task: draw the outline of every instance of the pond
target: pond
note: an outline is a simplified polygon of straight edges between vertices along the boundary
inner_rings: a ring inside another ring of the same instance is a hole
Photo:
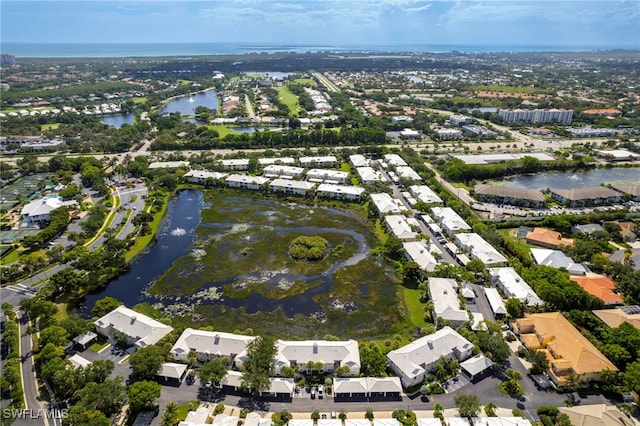
[[[640,181],[640,168],[599,168],[587,171],[565,172],[556,172],[540,173],[532,175],[521,175],[503,179],[492,183],[500,185],[529,189],[536,189],[540,190],[549,189],[569,189],[598,186],[615,182],[621,182],[636,183]]]
[[[106,124],[116,128],[120,128],[124,124],[134,125],[134,113],[130,113],[128,114],[110,115],[104,116],[99,120],[104,124]]]
[[[216,111],[218,107],[218,101],[217,92],[213,89],[204,91],[185,96],[179,97],[172,100],[159,110],[159,113],[169,113],[178,112],[182,115],[194,115],[196,107],[203,106]]]
[[[230,127],[229,130],[239,133],[253,133],[257,131],[258,130],[254,127]]]
[[[282,321],[295,320],[297,328],[306,325],[300,335],[323,326],[325,333],[341,334],[348,325],[362,334],[386,332],[390,323],[402,321],[396,298],[395,276],[392,269],[381,260],[370,255],[370,242],[373,237],[351,212],[320,206],[310,206],[254,194],[238,195],[224,191],[207,195],[195,190],[183,190],[170,201],[155,243],[132,262],[129,272],[110,282],[104,290],[86,297],[78,312],[87,318],[96,301],[106,296],[114,297],[129,306],[142,302],[147,302],[175,320],[189,323],[231,329],[267,327],[269,331],[278,330]],[[297,262],[289,256],[289,242],[301,235],[320,235],[329,242],[329,255],[320,262]],[[378,315],[372,320],[370,313],[375,311]]]

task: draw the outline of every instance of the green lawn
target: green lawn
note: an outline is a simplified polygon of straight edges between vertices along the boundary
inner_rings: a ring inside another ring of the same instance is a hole
[[[23,252],[24,251],[15,250],[14,248],[14,250],[5,256],[4,256],[0,262],[1,265],[7,265],[17,260]]]
[[[151,231],[149,235],[141,236],[136,237],[134,245],[129,249],[125,255],[125,259],[129,261],[142,251],[144,248],[148,246],[154,237],[159,227],[161,221],[164,216],[166,209],[168,201],[168,194],[165,198],[162,209],[154,215],[154,219],[150,224]]]
[[[219,137],[222,138],[229,134],[234,133],[233,131],[229,129],[230,128],[225,125],[208,125],[208,127],[212,129],[217,131],[219,133]]]
[[[143,104],[147,103],[147,98],[145,97],[134,97],[133,99],[134,103],[139,104]]]
[[[193,83],[193,81],[184,79],[180,79],[182,80],[178,80],[178,83],[181,85],[189,85]]]
[[[194,412],[199,406],[199,402],[198,400],[195,400],[179,405],[177,411],[177,418],[181,421],[185,419],[189,411],[193,410]]]
[[[313,79],[309,78],[303,78],[299,79],[296,79],[292,82],[306,86],[315,87],[317,87],[317,83]]]
[[[298,101],[298,96],[290,92],[288,88],[284,86],[276,88],[278,92],[279,96],[283,103],[287,105],[293,115],[297,115]]]
[[[42,124],[41,127],[41,131],[45,131],[58,129],[60,125],[59,123],[52,123],[48,124]]]
[[[424,304],[420,302],[420,296],[421,290],[417,289],[410,289],[403,286],[402,293],[405,306],[409,315],[409,318],[412,324],[416,326],[421,328],[427,325],[427,323],[424,319]]]

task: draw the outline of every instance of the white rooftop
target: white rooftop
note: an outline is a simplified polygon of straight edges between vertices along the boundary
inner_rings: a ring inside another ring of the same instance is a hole
[[[91,361],[90,361],[78,354],[74,354],[68,359],[75,368],[81,367],[85,368],[91,364]]]
[[[295,176],[300,175],[304,172],[303,168],[299,167],[284,165],[274,164],[266,166],[263,170],[263,174],[278,175],[286,175]]]
[[[403,211],[407,210],[400,200],[396,200],[386,193],[376,193],[370,195],[372,201],[375,205],[380,214],[397,214]]]
[[[253,176],[238,174],[232,174],[227,177],[225,181],[228,183],[241,183],[257,185],[263,185],[269,181],[269,179],[259,176]]]
[[[363,167],[356,167],[356,171],[360,178],[363,183],[380,181],[383,182],[387,180],[380,171],[376,170],[369,166],[365,166]]]
[[[262,158],[258,159],[258,163],[261,165],[278,164],[293,164],[295,163],[295,159],[291,157],[276,157],[272,158]]]
[[[455,322],[461,322],[468,321],[469,317],[467,311],[460,307],[460,302],[457,291],[458,286],[455,279],[433,277],[429,277],[429,291],[431,299],[433,303],[435,315],[439,318]]]
[[[540,161],[552,161],[556,159],[553,156],[543,152],[528,152],[526,153],[499,153],[477,154],[450,154],[451,157],[459,159],[466,164],[479,164],[477,165],[497,163],[503,161],[519,160],[525,157],[533,157]]]
[[[409,166],[399,166],[397,167],[396,168],[396,172],[399,178],[402,178],[410,180],[418,181],[422,181],[422,177],[412,168]]]
[[[168,162],[153,162],[148,165],[149,169],[169,168],[173,168],[188,167],[190,163],[187,161],[170,161]]]
[[[368,159],[364,156],[359,154],[349,155],[349,160],[354,167],[363,167],[370,166],[371,162],[372,161]]]
[[[471,230],[471,226],[466,223],[452,208],[448,207],[432,207],[431,212],[432,216],[445,228],[447,229],[449,233],[453,233],[457,231],[466,230]]]
[[[555,268],[565,268],[573,275],[586,275],[586,269],[583,265],[576,263],[569,257],[559,250],[543,249],[531,248],[531,254],[538,265],[543,265]]]
[[[455,235],[456,243],[462,248],[469,251],[470,255],[474,258],[478,259],[488,266],[507,262],[507,259],[490,244],[479,235],[475,233],[459,233]]]
[[[496,285],[501,288],[507,298],[516,298],[527,305],[531,306],[544,303],[543,302],[525,280],[521,278],[514,268],[508,267],[504,267],[502,268],[492,268],[488,269],[489,275],[492,282]]]
[[[356,340],[340,341],[316,340],[293,341],[277,340],[277,353],[275,359],[275,367],[290,366],[292,361],[305,363],[309,361],[328,363],[332,364],[336,361],[340,361],[340,365],[348,366],[353,371],[359,371],[360,367],[360,358],[358,344]]]
[[[338,194],[347,194],[353,196],[360,196],[364,193],[365,189],[361,187],[355,186],[344,185],[328,184],[320,184],[317,189],[317,192],[324,192]]]
[[[282,179],[278,178],[273,180],[269,185],[270,188],[287,188],[308,191],[315,187],[315,183],[304,181],[291,180],[287,179]]]
[[[350,173],[344,171],[321,169],[310,169],[306,174],[307,177],[316,179],[331,180],[342,181],[346,180]]]
[[[507,311],[505,305],[496,288],[484,287],[484,291],[489,303],[492,310],[496,315],[507,315]]]
[[[403,246],[405,250],[407,257],[418,264],[420,268],[429,272],[433,271],[438,262],[429,251],[429,247],[425,241],[419,241],[403,242]]]
[[[199,170],[191,170],[183,175],[185,178],[189,178],[204,179],[211,178],[215,180],[222,179],[228,175],[226,173],[214,172]]]
[[[438,203],[442,203],[442,199],[429,187],[425,185],[413,185],[409,187],[410,193],[419,201],[424,202],[428,204]]]
[[[386,224],[389,229],[394,236],[402,240],[416,239],[417,235],[412,229],[408,222],[406,217],[402,215],[388,215],[383,217]]]
[[[184,358],[192,350],[201,354],[209,354],[222,357],[223,356],[229,357],[243,353],[249,343],[256,337],[235,334],[215,331],[207,331],[190,328],[186,328],[183,332],[170,351],[171,355],[177,358]]]
[[[161,339],[172,331],[172,327],[159,322],[147,316],[132,310],[124,306],[120,306],[94,322],[99,331],[111,329],[122,333],[132,338],[136,338],[135,342],[136,346],[145,346],[157,343]]]
[[[384,159],[389,165],[394,166],[407,166],[407,164],[402,157],[396,154],[385,154],[383,157]]]
[[[171,362],[166,362],[161,364],[161,366],[157,373],[158,376],[176,379],[181,379],[185,372],[188,367],[186,364],[175,363]]]

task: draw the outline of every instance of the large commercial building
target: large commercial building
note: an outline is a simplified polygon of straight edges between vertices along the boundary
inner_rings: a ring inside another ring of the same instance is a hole
[[[498,114],[506,123],[519,122],[531,122],[550,123],[554,122],[561,123],[570,124],[573,116],[573,110],[555,109],[535,109],[531,110],[517,109],[508,109],[504,110],[499,110]]]

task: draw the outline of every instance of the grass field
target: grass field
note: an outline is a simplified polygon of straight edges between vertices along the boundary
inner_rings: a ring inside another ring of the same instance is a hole
[[[142,104],[147,103],[147,98],[145,97],[134,97],[133,99],[134,103],[138,104]]]
[[[52,123],[48,124],[42,124],[41,127],[41,131],[45,131],[58,129],[60,125],[59,123]]]
[[[282,86],[276,88],[278,92],[279,96],[283,103],[287,105],[293,115],[297,115],[298,107],[298,96],[289,91],[288,87]]]
[[[317,87],[317,85],[316,81],[310,78],[302,78],[300,79],[296,79],[292,82],[299,84],[310,87]]]
[[[421,290],[403,287],[402,292],[403,300],[409,316],[411,323],[417,327],[421,328],[427,325],[427,323],[424,319],[424,304],[420,302],[420,296]]]
[[[24,251],[18,250],[13,250],[8,254],[1,259],[0,262],[1,265],[7,265],[17,260],[23,252]]]
[[[219,133],[219,137],[222,138],[229,134],[234,133],[230,128],[224,125],[208,125],[207,127],[217,131]]]

